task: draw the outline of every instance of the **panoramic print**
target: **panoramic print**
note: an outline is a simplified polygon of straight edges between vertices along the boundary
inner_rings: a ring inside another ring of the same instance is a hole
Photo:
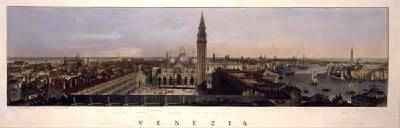
[[[388,91],[388,32],[387,8],[154,8],[80,7],[47,7],[11,6],[7,9],[7,106],[184,106],[240,106],[247,107],[256,106],[331,107],[386,107]]]

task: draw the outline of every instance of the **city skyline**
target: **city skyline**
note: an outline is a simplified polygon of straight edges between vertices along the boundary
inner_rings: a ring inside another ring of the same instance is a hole
[[[26,48],[26,50],[15,52],[25,54],[32,51],[31,55],[52,55],[57,56],[64,51],[77,57],[39,58],[7,58],[7,105],[26,106],[55,105],[88,106],[127,106],[131,105],[158,106],[323,106],[372,106],[377,107],[386,106],[388,71],[387,59],[373,58],[359,58],[363,56],[374,57],[380,55],[379,40],[385,41],[386,33],[380,31],[380,25],[379,12],[365,12],[369,10],[348,10],[341,8],[318,9],[310,8],[299,8],[287,9],[283,8],[260,10],[256,13],[253,9],[239,8],[237,13],[229,8],[215,9],[202,9],[196,25],[187,27],[192,15],[179,9],[162,8],[167,10],[159,12],[163,9],[133,11],[128,8],[108,8],[104,10],[100,8],[76,8],[80,15],[74,11],[50,8],[51,13],[38,13],[35,9],[19,14],[33,20],[11,18],[10,42],[30,43],[17,48]],[[344,53],[342,60],[332,58],[310,59],[276,59],[286,57],[316,57],[321,56],[339,56]],[[92,56],[142,57],[140,59],[124,58],[80,58]],[[30,26],[19,25],[15,31],[16,23],[11,21],[29,21]],[[195,35],[195,46],[186,44],[192,37],[186,34]],[[152,56],[161,56],[162,58],[146,58]],[[221,54],[227,55],[222,59],[218,58]],[[241,60],[229,58],[240,56]],[[225,14],[221,18],[214,14]],[[213,59],[206,59],[211,54]],[[185,42],[179,44],[180,38]],[[303,17],[296,20],[297,15]],[[264,55],[270,51],[269,57]],[[212,14],[209,18],[205,13]],[[256,58],[261,56],[269,59]],[[49,8],[39,8],[43,11]],[[192,33],[192,27],[197,31]],[[267,17],[265,12],[271,13]],[[98,16],[105,18],[100,20]],[[363,54],[363,50],[369,52]]]
[[[8,34],[7,53],[9,57],[45,56],[50,57],[75,56],[78,52],[81,56],[106,57],[115,56],[138,57],[164,57],[167,52],[172,52],[184,47],[190,56],[194,56],[196,40],[195,34],[197,30],[198,20],[200,12],[204,12],[208,36],[207,56],[211,57],[214,52],[219,57],[227,55],[234,57],[244,56],[249,57],[255,57],[262,56],[271,57],[275,56],[280,57],[304,56],[312,58],[348,58],[350,54],[350,49],[354,48],[355,58],[387,58],[386,8],[73,8],[21,7],[8,7]]]

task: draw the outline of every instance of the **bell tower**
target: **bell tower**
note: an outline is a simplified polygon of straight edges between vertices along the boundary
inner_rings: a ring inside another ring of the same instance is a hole
[[[207,78],[206,73],[206,68],[207,64],[206,59],[207,48],[206,29],[203,13],[201,13],[200,23],[198,28],[197,39],[197,66],[196,64],[197,72],[197,77],[198,77],[197,81],[197,85],[200,85],[205,83]]]

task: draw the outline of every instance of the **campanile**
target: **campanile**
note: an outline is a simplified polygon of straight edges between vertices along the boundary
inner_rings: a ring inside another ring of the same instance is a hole
[[[198,29],[197,38],[197,64],[196,66],[197,70],[197,74],[198,78],[197,81],[197,85],[200,85],[205,83],[207,78],[206,74],[206,70],[207,62],[206,63],[207,48],[206,29],[205,23],[204,20],[203,13],[201,13],[201,17],[200,22]]]

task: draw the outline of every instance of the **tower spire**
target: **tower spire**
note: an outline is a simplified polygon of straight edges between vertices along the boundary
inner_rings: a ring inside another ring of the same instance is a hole
[[[201,12],[200,24],[199,24],[197,36],[197,78],[197,85],[204,85],[207,79],[206,72],[207,61],[206,63],[207,48],[206,43],[207,45],[206,32],[206,28],[204,20],[203,12]]]
[[[353,63],[354,61],[354,53],[353,46],[350,51],[350,62]]]
[[[201,12],[200,25],[199,23],[197,38],[198,38],[197,43],[207,43],[206,38],[206,28],[204,19],[203,12]]]
[[[201,12],[200,26],[198,27],[200,27],[204,26],[205,28],[205,26],[203,12]]]

